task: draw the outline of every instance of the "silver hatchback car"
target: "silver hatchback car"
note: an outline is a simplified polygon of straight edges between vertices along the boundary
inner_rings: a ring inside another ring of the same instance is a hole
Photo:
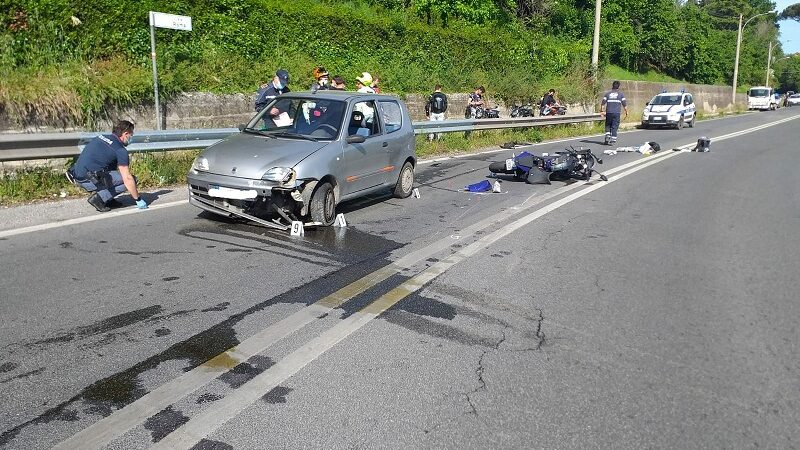
[[[408,197],[412,191],[416,161],[414,132],[407,108],[403,102],[392,96],[339,91],[316,91],[284,94],[276,98],[245,125],[240,126],[240,132],[207,148],[196,158],[188,175],[190,203],[210,212],[226,216],[239,216],[281,229],[288,228],[287,222],[310,218],[312,222],[330,226],[335,221],[335,206],[341,202],[391,187],[396,197]]]

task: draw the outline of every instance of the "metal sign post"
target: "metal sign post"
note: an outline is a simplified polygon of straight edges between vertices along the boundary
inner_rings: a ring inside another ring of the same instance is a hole
[[[191,17],[187,16],[183,16],[150,11],[149,17],[151,44],[151,56],[153,68],[154,90],[156,129],[162,130],[161,121],[158,87],[155,35],[155,27],[173,29],[177,30],[192,31],[192,26]]]

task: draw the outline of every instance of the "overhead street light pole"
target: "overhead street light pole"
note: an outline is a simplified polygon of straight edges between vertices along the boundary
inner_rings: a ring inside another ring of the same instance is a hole
[[[738,79],[738,69],[740,53],[740,49],[742,36],[742,32],[745,26],[752,20],[760,16],[766,15],[768,14],[777,13],[777,10],[767,12],[758,14],[753,16],[748,19],[742,25],[743,16],[741,13],[739,16],[739,23],[737,36],[737,40],[735,60],[734,71],[732,83],[732,97],[731,104],[735,104],[736,91]]]

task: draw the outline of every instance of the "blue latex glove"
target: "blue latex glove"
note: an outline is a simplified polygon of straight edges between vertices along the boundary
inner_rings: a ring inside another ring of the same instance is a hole
[[[136,204],[137,208],[142,209],[147,209],[148,207],[147,203],[141,198],[140,199],[136,201]]]

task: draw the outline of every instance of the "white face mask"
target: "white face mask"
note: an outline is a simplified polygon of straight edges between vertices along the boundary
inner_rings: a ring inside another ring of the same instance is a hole
[[[278,80],[273,82],[275,88],[279,90],[284,88],[282,87],[284,87],[282,83]]]
[[[324,77],[319,80],[319,84],[323,86],[328,84],[328,79]]]

